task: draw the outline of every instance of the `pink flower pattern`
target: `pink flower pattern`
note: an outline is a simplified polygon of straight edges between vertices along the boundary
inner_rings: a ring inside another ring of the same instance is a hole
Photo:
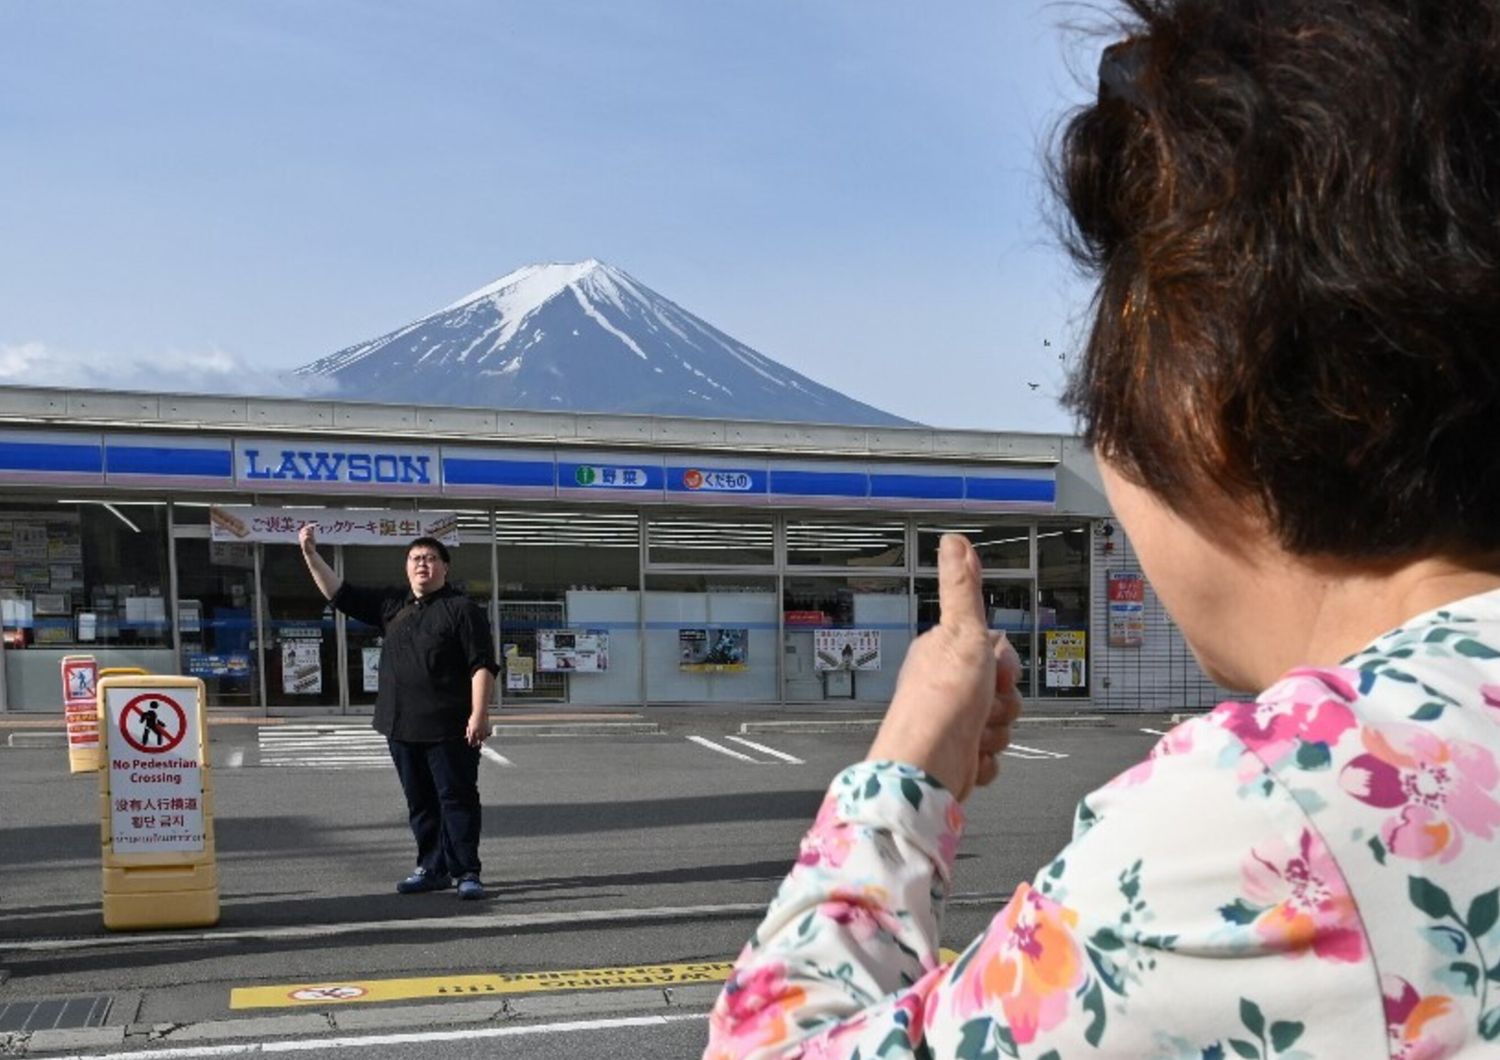
[[[860,763],[837,777],[767,920],[743,954],[710,1020],[709,1059],[911,1060],[915,1057],[1217,1055],[1330,1057],[1385,1055],[1404,1060],[1480,1055],[1500,1042],[1500,982],[1491,982],[1500,945],[1500,590],[1410,621],[1336,668],[1292,670],[1253,702],[1231,702],[1171,730],[1147,758],[1083,801],[1074,844],[1023,886],[952,966],[938,966],[935,900],[944,893],[964,820],[956,801],[917,769],[895,763]],[[1181,810],[1197,825],[1190,845],[1180,840],[1171,815]],[[1170,900],[1147,901],[1163,880],[1173,882]],[[1334,983],[1344,983],[1337,1005],[1323,1004]]]
[[[1494,756],[1484,747],[1458,740],[1446,741],[1416,723],[1366,728],[1361,735],[1366,752],[1353,758],[1342,770],[1339,783],[1345,791],[1367,805],[1395,812],[1382,824],[1381,835],[1387,849],[1401,858],[1450,862],[1462,852],[1465,834],[1487,840],[1494,838],[1500,822],[1500,804],[1492,794],[1500,780]]]

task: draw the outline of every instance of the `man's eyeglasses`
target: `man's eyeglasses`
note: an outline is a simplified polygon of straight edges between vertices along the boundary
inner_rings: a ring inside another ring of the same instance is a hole
[[[409,565],[418,565],[433,566],[441,562],[440,557],[433,555],[421,554],[407,556]]]

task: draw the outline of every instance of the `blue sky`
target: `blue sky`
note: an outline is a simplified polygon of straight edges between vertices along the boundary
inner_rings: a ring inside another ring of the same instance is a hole
[[[1083,94],[1076,74],[1096,45],[1062,28],[1079,9],[1028,0],[918,4],[879,0],[494,0],[215,0],[208,2],[0,0],[0,383],[155,385],[166,375],[211,389],[252,388],[269,375],[393,329],[529,262],[604,259],[759,351],[849,395],[930,425],[998,430],[1070,430],[1056,403],[1063,351],[1075,348],[1089,290],[1054,243],[1040,158],[1054,120]]]

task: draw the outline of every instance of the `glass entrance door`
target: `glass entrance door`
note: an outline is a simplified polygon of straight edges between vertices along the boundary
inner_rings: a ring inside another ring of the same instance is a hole
[[[298,548],[280,545],[257,545],[261,550],[261,567],[265,598],[265,661],[268,709],[273,712],[339,713],[341,704],[335,612],[312,581]]]
[[[178,606],[182,673],[203,679],[209,706],[260,709],[260,700],[255,621],[256,608],[253,545],[212,542],[204,538],[177,538]]]

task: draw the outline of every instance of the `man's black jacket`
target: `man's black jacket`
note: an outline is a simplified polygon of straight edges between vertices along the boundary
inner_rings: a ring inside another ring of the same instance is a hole
[[[332,599],[334,606],[352,618],[380,629],[383,639],[379,664],[379,683],[372,727],[395,739],[414,742],[433,742],[463,738],[472,705],[472,675],[482,668],[498,674],[488,618],[478,604],[449,585],[417,599],[407,588],[365,589],[344,583]]]

